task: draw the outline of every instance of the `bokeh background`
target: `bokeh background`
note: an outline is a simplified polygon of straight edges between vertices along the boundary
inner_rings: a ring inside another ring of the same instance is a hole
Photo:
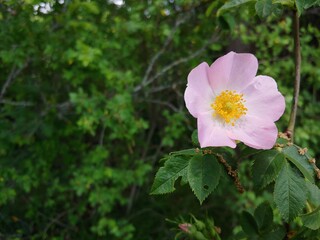
[[[285,10],[265,19],[253,15],[250,8],[241,8],[218,17],[217,10],[226,2],[222,0],[140,0],[98,0],[94,1],[74,0],[0,0],[0,239],[86,239],[157,240],[173,239],[178,230],[174,222],[180,217],[189,220],[191,212],[197,217],[212,216],[217,226],[221,226],[223,239],[229,239],[238,224],[238,213],[242,210],[256,205],[269,197],[267,192],[253,193],[250,178],[250,161],[243,164],[240,170],[243,185],[249,190],[241,196],[232,184],[221,186],[201,207],[188,186],[177,186],[177,191],[170,195],[150,196],[149,192],[156,170],[161,166],[160,159],[169,152],[193,146],[190,137],[197,123],[186,110],[183,97],[187,76],[191,69],[203,61],[211,63],[218,57],[230,51],[254,53],[259,60],[259,74],[269,75],[276,79],[280,90],[285,96],[287,107],[285,114],[277,124],[280,131],[285,131],[288,122],[293,90],[294,69],[292,27],[292,12]],[[301,16],[302,76],[296,132],[296,142],[303,147],[308,147],[311,154],[320,158],[320,8],[311,8]]]

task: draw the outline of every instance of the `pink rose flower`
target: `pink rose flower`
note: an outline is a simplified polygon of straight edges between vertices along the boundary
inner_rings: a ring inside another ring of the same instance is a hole
[[[272,148],[276,141],[278,132],[275,122],[283,115],[285,108],[285,103],[284,98],[277,88],[277,85],[274,79],[268,76],[256,75],[258,67],[258,62],[255,56],[251,54],[239,54],[231,52],[219,58],[209,67],[207,63],[202,63],[196,67],[189,73],[187,87],[184,95],[186,106],[191,114],[197,119],[198,137],[201,147],[218,146],[228,146],[234,148],[236,147],[236,140],[240,140],[245,144],[253,148],[260,149],[268,149]]]

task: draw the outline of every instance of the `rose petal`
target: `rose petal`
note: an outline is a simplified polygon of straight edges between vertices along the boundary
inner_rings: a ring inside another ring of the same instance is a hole
[[[223,146],[228,146],[232,148],[236,148],[236,142],[231,139],[227,136],[227,132],[226,131],[221,124],[222,123],[217,122],[212,115],[212,112],[208,112],[210,113],[206,113],[198,115],[198,121],[197,119],[198,129],[198,137],[201,148],[205,147],[214,146],[212,147]]]
[[[255,116],[264,119],[266,118],[272,120],[273,122],[278,120],[283,114],[285,109],[285,102],[284,98],[278,90],[277,85],[274,79],[270,77],[266,76],[258,76],[254,78],[253,84],[251,84],[242,92],[246,101],[246,106],[248,110],[247,114]]]
[[[255,56],[251,54],[244,53],[238,54],[234,52],[231,52],[219,58],[210,66],[209,72],[209,76],[210,84],[214,92],[217,94],[224,90],[233,90],[240,91],[250,84],[257,72],[258,66],[258,62]]]
[[[208,63],[202,63],[196,67],[189,73],[188,78],[188,82],[186,90],[184,96],[186,106],[191,114],[196,118],[199,114],[203,112],[207,112],[212,110],[210,106],[214,98],[212,90],[209,84],[207,72],[209,68]]]
[[[271,149],[274,145],[277,139],[278,131],[276,126],[273,121],[266,119],[262,119],[254,116],[247,115],[243,117],[242,122],[239,127],[235,127],[229,130],[228,131],[228,136],[232,139],[241,141],[245,144],[253,148],[258,149]]]

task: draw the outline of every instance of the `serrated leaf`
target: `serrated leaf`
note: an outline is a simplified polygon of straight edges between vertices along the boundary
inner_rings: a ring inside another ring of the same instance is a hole
[[[285,161],[284,156],[283,154],[276,150],[270,150],[268,151],[264,151],[254,156],[255,161],[252,168],[253,180],[254,183],[257,188],[263,188],[275,180],[279,173]]]
[[[317,209],[312,212],[307,214],[301,215],[302,221],[304,225],[305,226],[313,230],[316,230],[320,228],[320,207],[317,208]]]
[[[307,157],[304,155],[299,154],[298,149],[296,146],[292,145],[283,149],[283,153],[287,159],[291,161],[301,172],[310,182],[314,183],[314,172],[313,168],[309,162]]]
[[[189,171],[186,171],[186,174],[182,175],[181,178],[180,184],[182,185],[186,185],[188,182],[188,176],[187,172]]]
[[[258,235],[258,226],[256,221],[252,215],[248,212],[244,211],[241,216],[240,223],[243,230],[247,235],[252,236]]]
[[[304,206],[307,199],[305,191],[306,186],[305,181],[290,165],[289,162],[286,161],[281,170],[275,184],[274,193],[274,199],[277,206],[281,214],[286,221],[290,221],[295,218],[299,214],[300,214]]]
[[[271,208],[269,203],[268,202],[264,202],[258,206],[254,212],[254,216],[257,223],[258,224],[259,232],[263,232],[268,231],[271,227],[272,229],[273,219],[273,213],[272,208]]]
[[[190,159],[185,157],[171,157],[165,162],[164,166],[159,169],[155,177],[155,179],[150,194],[163,194],[172,192],[175,190],[174,185],[175,182],[179,177],[186,178],[188,166]]]
[[[305,7],[303,8],[307,9],[314,6],[320,6],[320,0],[305,0],[306,4],[305,2]]]
[[[296,7],[300,17],[300,15],[301,15],[304,10],[309,8],[315,5],[319,5],[320,3],[320,1],[318,0],[295,0]]]
[[[315,206],[320,206],[320,189],[314,184],[308,181],[307,180],[306,184],[308,192],[307,197],[308,195],[308,201]]]
[[[255,5],[256,13],[257,13],[259,17],[264,18],[272,14],[272,0],[258,0]]]
[[[201,204],[216,187],[218,185],[221,173],[221,167],[218,161],[214,155],[195,155],[190,161],[188,172],[188,178],[190,186],[192,190],[195,194]]]
[[[250,2],[254,2],[257,0],[231,0],[226,3],[218,10],[217,15],[219,16],[224,12],[229,10],[240,6],[241,5],[242,5],[246,4]]]

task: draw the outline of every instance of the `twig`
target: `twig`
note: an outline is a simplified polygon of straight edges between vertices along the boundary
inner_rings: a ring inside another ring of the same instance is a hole
[[[179,110],[179,109],[169,102],[158,100],[154,100],[146,99],[145,101],[152,103],[163,105],[167,106],[173,110],[174,112],[178,112]]]
[[[68,209],[67,211],[65,211],[59,214],[54,218],[53,217],[49,223],[48,223],[46,227],[43,231],[43,236],[45,236],[49,229],[55,224],[59,225],[66,228],[68,227],[67,225],[59,221],[60,217],[61,218],[68,213]]]
[[[17,106],[27,107],[36,105],[36,103],[28,101],[15,101],[4,99],[2,100],[0,100],[0,104],[8,105]],[[46,106],[49,106],[51,108],[57,108],[59,110],[63,111],[69,108],[73,105],[71,102],[67,101],[59,104],[46,104]]]
[[[137,185],[133,185],[131,188],[130,195],[127,206],[126,213],[128,216],[131,211],[135,197],[137,188]]]
[[[34,103],[25,101],[16,102],[16,101],[7,100],[3,99],[5,100],[0,100],[0,104],[9,105],[16,106],[25,107],[29,107],[34,105]]]
[[[234,182],[236,186],[238,191],[241,193],[245,192],[245,190],[241,183],[238,175],[237,170],[233,170],[232,168],[224,158],[221,154],[217,153],[210,149],[205,149],[201,151],[203,152],[201,153],[206,154],[213,154],[217,156],[220,163],[223,164],[227,171],[228,175],[230,175],[234,180]],[[199,151],[199,149],[196,150]]]
[[[144,87],[148,86],[149,85],[162,75],[174,67],[180,64],[188,61],[196,57],[206,50],[206,49],[210,44],[218,39],[218,35],[214,34],[211,38],[204,46],[188,56],[183,58],[181,58],[164,67],[164,68],[153,77],[144,82],[144,84],[141,84],[137,86],[134,90],[134,92],[138,92],[139,91]]]
[[[301,74],[300,75],[301,67],[301,51],[300,47],[299,24],[299,16],[297,10],[295,10],[293,18],[293,26],[294,42],[294,46],[295,68],[295,78],[294,89],[294,93],[291,111],[287,132],[286,132],[289,138],[290,136],[292,143],[294,140],[294,131],[297,112],[298,102],[299,92],[300,88]]]
[[[11,71],[8,77],[1,90],[0,95],[0,101],[2,100],[7,90],[7,89],[15,78],[16,78],[27,65],[28,63],[28,59],[26,62],[21,68],[17,69],[15,65],[13,66]]]
[[[104,142],[104,139],[106,127],[104,123],[102,129],[103,130],[101,130],[99,138],[99,145],[102,146],[103,146]]]
[[[162,47],[159,52],[156,53],[151,60],[145,73],[143,78],[142,82],[137,88],[141,89],[148,81],[149,76],[156,62],[159,58],[165,51],[170,42],[172,41],[173,37],[177,30],[180,25],[185,22],[190,15],[187,15],[182,18],[183,19],[178,19],[176,22],[174,27],[169,35],[165,41]]]

